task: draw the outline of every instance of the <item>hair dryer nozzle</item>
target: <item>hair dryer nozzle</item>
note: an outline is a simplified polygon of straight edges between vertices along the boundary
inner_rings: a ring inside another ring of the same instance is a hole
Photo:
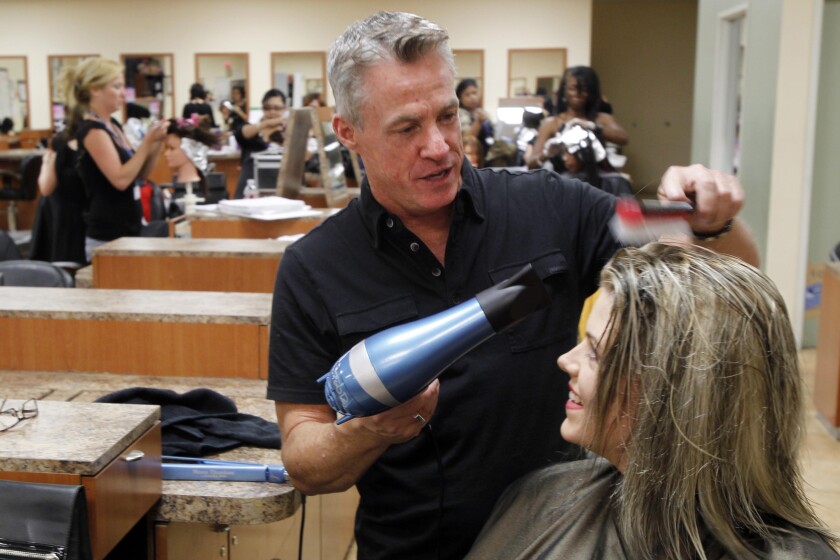
[[[527,264],[512,277],[483,291],[475,296],[495,332],[499,332],[515,324],[534,311],[547,307],[551,301],[550,296],[538,274],[531,264]]]

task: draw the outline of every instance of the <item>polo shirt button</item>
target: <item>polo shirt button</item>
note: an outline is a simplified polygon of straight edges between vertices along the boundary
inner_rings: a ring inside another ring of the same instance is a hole
[[[415,242],[412,242],[410,245],[410,250],[415,253],[419,251],[420,245],[419,247],[419,243]]]
[[[438,268],[434,268],[431,272],[434,277],[439,277],[441,274],[441,270]]]
[[[394,224],[394,222],[393,218],[389,217],[388,217],[386,221],[386,226],[389,228],[393,228]]]

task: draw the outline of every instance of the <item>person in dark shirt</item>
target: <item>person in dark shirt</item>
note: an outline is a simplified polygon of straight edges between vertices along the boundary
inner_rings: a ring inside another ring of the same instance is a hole
[[[201,118],[207,121],[210,128],[215,128],[216,124],[212,107],[207,101],[207,93],[204,87],[199,83],[194,83],[190,89],[190,102],[184,105],[182,113],[182,118],[186,119],[190,119],[193,114],[197,114]]]
[[[541,168],[546,161],[551,161],[555,171],[563,171],[562,160],[559,156],[559,145],[553,151],[547,142],[567,127],[577,125],[585,127],[594,132],[601,142],[610,142],[619,146],[627,145],[629,135],[612,114],[604,112],[599,78],[593,68],[585,66],[574,66],[565,71],[559,90],[558,114],[543,120],[528,160],[526,164],[532,169]]]
[[[462,559],[504,488],[522,475],[541,466],[577,457],[578,450],[561,439],[557,429],[566,414],[555,400],[569,381],[552,362],[576,344],[576,325],[584,299],[596,289],[599,270],[620,246],[609,229],[616,198],[577,181],[567,181],[547,170],[528,173],[473,168],[465,159],[454,84],[454,62],[445,29],[414,14],[381,12],[351,25],[334,43],[329,54],[329,79],[337,103],[332,122],[338,141],[364,158],[366,173],[359,198],[286,250],[277,275],[270,330],[268,398],[274,400],[283,443],[283,460],[295,488],[306,494],[339,492],[356,485],[360,494],[355,533],[359,559]],[[554,296],[551,306],[472,350],[416,396],[384,412],[338,425],[318,380],[353,345],[382,329],[439,313],[512,275],[530,262]],[[755,245],[743,225],[734,219],[743,202],[743,189],[734,177],[699,167],[669,169],[659,186],[662,199],[685,200],[696,189],[697,208],[690,223],[701,243],[756,259]]]
[[[286,107],[286,97],[279,89],[270,89],[263,95],[263,116],[257,124],[245,123],[235,130],[234,136],[240,148],[240,173],[234,198],[238,199],[243,197],[247,180],[254,178],[254,171],[253,154],[268,150],[273,146],[279,152],[284,142],[284,134],[288,118]]]

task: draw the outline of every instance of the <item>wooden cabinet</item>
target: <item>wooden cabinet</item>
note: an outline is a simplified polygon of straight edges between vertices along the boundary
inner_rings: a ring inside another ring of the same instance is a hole
[[[298,508],[292,516],[272,523],[248,525],[213,525],[178,522],[158,524],[155,529],[156,553],[155,560],[204,560],[214,558],[230,560],[293,560],[298,558],[299,539],[302,508]],[[303,558],[310,560],[345,560],[353,541],[355,511],[358,503],[358,492],[353,488],[343,493],[308,497],[304,530]]]
[[[823,280],[819,330],[817,348],[817,358],[814,385],[814,402],[819,415],[836,439],[840,439],[840,263],[828,263],[825,268]]]
[[[149,290],[92,290],[4,287],[0,305],[0,370],[132,373],[145,375],[267,378],[269,324],[272,294],[254,293],[201,292]]]
[[[96,248],[93,255],[93,285],[100,289],[165,290],[262,293],[273,293],[277,271],[287,243],[268,239],[220,239],[120,238]]]
[[[192,238],[197,239],[213,238],[218,239],[269,239],[287,235],[306,234],[328,217],[330,212],[324,211],[321,215],[317,216],[265,221],[246,218],[242,217],[214,215],[210,217],[198,215],[189,215],[185,218],[190,222],[190,234]]]
[[[85,486],[93,560],[101,560],[150,510],[161,496],[161,432],[158,407],[149,406],[43,401],[39,403],[39,415],[4,434],[0,444],[0,478],[8,480]]]

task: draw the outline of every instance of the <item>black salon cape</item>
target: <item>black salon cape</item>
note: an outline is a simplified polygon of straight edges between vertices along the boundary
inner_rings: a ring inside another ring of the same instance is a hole
[[[278,425],[256,416],[237,412],[236,406],[232,400],[217,392],[207,389],[195,389],[182,394],[170,390],[136,387],[113,392],[100,398],[95,402],[160,405],[161,409],[162,443],[163,455],[198,457],[220,453],[243,445],[279,449],[281,444]]]

